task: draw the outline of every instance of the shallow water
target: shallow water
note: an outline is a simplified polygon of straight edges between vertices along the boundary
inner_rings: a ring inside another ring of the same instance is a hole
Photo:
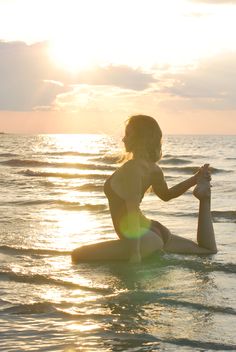
[[[1,189],[0,228],[0,281],[0,351],[9,351],[194,351],[236,350],[236,297],[235,293],[236,251],[235,231],[236,227],[236,136],[167,136],[164,140],[162,165],[167,181],[170,186],[188,177],[202,164],[210,162],[213,168],[212,213],[219,251],[215,256],[193,256],[158,254],[140,265],[129,265],[125,263],[99,263],[75,265],[71,263],[70,251],[83,244],[115,238],[106,200],[102,189],[105,178],[115,170],[117,157],[121,151],[112,137],[102,135],[0,135],[0,185]],[[193,239],[196,235],[198,203],[190,191],[179,198],[165,204],[150,193],[146,195],[142,207],[147,216],[161,221],[175,233]]]

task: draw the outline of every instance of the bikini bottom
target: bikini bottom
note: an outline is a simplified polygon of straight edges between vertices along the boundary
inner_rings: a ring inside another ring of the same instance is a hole
[[[169,240],[170,240],[171,236],[172,236],[170,231],[163,225],[157,221],[155,220],[149,220],[150,222],[150,224],[146,229],[147,234],[150,230],[151,231],[157,235],[162,239],[164,245],[166,245]],[[125,235],[120,231],[116,231],[120,239],[127,239],[126,235]]]
[[[169,230],[163,225],[157,221],[155,220],[151,220],[151,223],[150,230],[155,233],[159,236],[160,236],[163,241],[164,245],[170,240],[171,236],[171,234]]]

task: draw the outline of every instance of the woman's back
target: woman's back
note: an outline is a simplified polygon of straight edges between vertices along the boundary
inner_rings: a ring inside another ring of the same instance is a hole
[[[104,187],[104,191],[108,199],[111,215],[115,230],[120,238],[124,238],[129,231],[128,221],[129,209],[129,204],[132,203],[134,212],[138,215],[140,227],[146,229],[150,226],[150,222],[142,213],[139,206],[145,193],[151,184],[151,176],[153,169],[153,165],[141,159],[133,159],[128,161],[117,170],[111,177],[106,180]]]

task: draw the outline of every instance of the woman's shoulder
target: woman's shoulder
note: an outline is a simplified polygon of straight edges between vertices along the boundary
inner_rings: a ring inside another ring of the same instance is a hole
[[[153,164],[152,168],[152,172],[157,175],[159,175],[163,173],[162,168],[157,164]]]
[[[153,185],[157,183],[159,183],[159,182],[164,180],[164,174],[162,168],[157,164],[156,163],[153,167],[153,169],[151,173],[151,184]]]

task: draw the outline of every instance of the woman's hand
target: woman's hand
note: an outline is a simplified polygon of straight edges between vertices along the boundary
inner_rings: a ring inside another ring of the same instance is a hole
[[[209,164],[204,164],[206,165],[202,166],[197,174],[197,184],[193,192],[194,196],[200,200],[206,199],[208,198],[209,199],[211,195],[211,186],[210,182],[211,180],[211,176],[209,168]]]
[[[200,179],[204,179],[210,182],[211,180],[211,174],[209,166],[209,164],[204,164],[195,174],[196,182]]]

